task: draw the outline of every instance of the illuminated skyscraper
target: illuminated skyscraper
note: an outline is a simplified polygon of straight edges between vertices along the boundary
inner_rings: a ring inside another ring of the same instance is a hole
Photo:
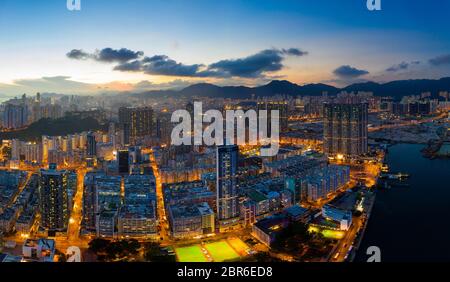
[[[152,108],[148,107],[134,108],[126,108],[124,107],[119,109],[119,122],[121,126],[124,131],[125,141],[129,141],[128,138],[133,139],[137,137],[140,137],[152,135],[153,119],[153,112]]]
[[[51,231],[63,231],[67,229],[69,217],[68,197],[69,181],[68,182],[69,172],[62,170],[60,171],[56,169],[56,165],[51,164],[48,170],[41,169],[39,175],[39,199],[41,218],[41,226]]]
[[[216,150],[216,162],[217,184],[216,188],[217,194],[217,215],[221,226],[231,225],[235,218],[239,218],[239,208],[237,182],[237,177],[238,155],[239,149],[237,145],[229,145],[227,146],[219,146]]]
[[[268,126],[267,124],[268,133],[271,133],[271,117],[272,111],[279,111],[279,128],[281,132],[287,131],[288,127],[288,102],[286,101],[260,101],[257,106],[258,108],[258,115],[260,110],[267,110],[267,116]]]
[[[367,136],[368,132],[367,128],[368,124],[368,105],[365,103],[331,103],[324,105],[324,128],[323,126],[324,152],[330,156],[344,155],[342,156],[352,157],[359,156],[367,153],[368,148],[367,141]]]

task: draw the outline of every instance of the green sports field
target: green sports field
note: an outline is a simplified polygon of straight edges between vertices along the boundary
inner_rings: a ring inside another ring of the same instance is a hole
[[[237,260],[241,257],[246,256],[248,247],[241,239],[237,238],[230,238],[228,239],[223,239],[219,241],[202,244],[199,243],[188,246],[178,247],[174,248],[176,253],[177,261],[182,262],[205,262],[212,261],[216,262],[231,261]]]
[[[217,241],[219,242],[209,243],[205,244],[205,247],[215,262],[220,262],[232,260],[236,260],[240,258],[239,254],[225,241]]]
[[[345,235],[345,231],[336,230],[326,229],[320,228],[315,226],[311,226],[308,228],[309,232],[313,232],[317,233],[320,232],[325,238],[334,239],[338,239],[338,240],[342,239]]]
[[[198,245],[194,245],[186,247],[175,248],[175,252],[178,260],[180,262],[206,262],[208,261],[204,254],[203,253],[200,246]]]
[[[345,232],[344,231],[328,230],[326,229],[322,231],[322,235],[323,234],[325,238],[334,239],[341,239],[345,236]]]

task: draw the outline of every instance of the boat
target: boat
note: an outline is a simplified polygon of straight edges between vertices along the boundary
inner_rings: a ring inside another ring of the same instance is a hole
[[[410,177],[409,174],[405,173],[397,173],[395,174],[383,174],[382,173],[381,178],[383,178],[391,180],[402,180],[406,179]]]

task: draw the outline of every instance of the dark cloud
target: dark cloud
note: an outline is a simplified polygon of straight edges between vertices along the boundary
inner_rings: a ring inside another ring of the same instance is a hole
[[[142,72],[147,74],[156,75],[190,77],[214,77],[227,78],[231,77],[252,78],[259,78],[264,77],[266,73],[278,71],[284,67],[283,62],[286,56],[303,56],[309,54],[297,48],[281,49],[266,49],[248,57],[237,59],[222,60],[208,66],[201,64],[195,64],[187,65],[176,61],[165,55],[159,55],[142,57],[144,54],[140,51],[136,52],[123,48],[119,50],[115,50],[110,48],[106,48],[93,54],[86,53],[81,50],[73,50],[66,55],[70,58],[77,59],[85,59],[90,58],[96,61],[118,63],[113,70],[129,72]]]
[[[403,61],[399,64],[394,65],[386,69],[387,72],[396,72],[409,69],[411,67],[414,65],[418,65],[422,62],[418,61],[412,61],[408,63]]]
[[[142,65],[141,61],[137,60],[134,60],[134,61],[123,63],[118,65],[114,67],[114,70],[126,72],[137,72],[142,71]]]
[[[117,50],[110,48],[105,48],[101,50],[96,54],[96,60],[104,62],[116,62],[123,63],[128,62],[128,61],[137,59],[145,54],[141,51],[134,51],[124,48]]]
[[[72,59],[83,60],[90,58],[90,54],[87,53],[80,49],[74,49],[72,50],[66,54],[67,57]]]
[[[174,76],[178,76],[191,77],[196,75],[202,65],[196,64],[191,65],[187,65],[179,63],[165,55],[157,55],[152,57],[147,57],[142,60],[143,64],[142,69],[146,74],[159,75]]]
[[[240,59],[222,60],[212,64],[207,68],[211,72],[223,76],[251,78],[259,77],[268,72],[273,72],[281,70],[284,66],[283,64],[284,56],[287,55],[302,56],[308,53],[295,48],[291,48],[289,49],[284,49],[280,50],[276,49],[269,49],[261,51],[259,53]]]
[[[361,70],[350,66],[348,65],[342,65],[333,71],[334,74],[340,77],[345,78],[354,78],[359,77],[364,75],[369,74],[369,72],[365,70]]]
[[[303,56],[308,54],[308,52],[300,50],[301,49],[295,48],[290,48],[288,49],[282,49],[283,53],[287,55],[298,56]]]
[[[117,49],[107,48],[102,49],[97,51],[93,54],[90,54],[80,49],[74,49],[70,51],[70,52],[66,54],[68,58],[80,60],[85,59],[92,59],[100,62],[115,63],[125,63],[131,60],[134,60],[139,58],[145,54],[141,51],[133,51],[125,48]]]
[[[435,66],[446,65],[450,65],[450,54],[448,54],[444,55],[438,56],[429,60],[429,63]]]
[[[410,64],[406,62],[402,62],[402,63],[395,65],[392,66],[386,69],[386,71],[391,72],[395,72],[408,69],[409,65]]]
[[[136,60],[118,65],[113,70],[135,72],[143,72],[147,74],[158,75],[172,76],[193,77],[198,76],[199,69],[203,66],[198,64],[190,65],[186,65],[177,62],[164,55],[158,55],[151,57],[145,57],[141,60]]]

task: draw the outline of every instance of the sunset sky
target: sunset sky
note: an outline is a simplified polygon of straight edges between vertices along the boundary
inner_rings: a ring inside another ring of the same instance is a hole
[[[438,78],[450,75],[450,38],[449,19],[450,1],[383,0],[381,11],[367,11],[366,0],[331,1],[321,0],[314,1],[214,0],[81,0],[81,11],[67,11],[66,0],[0,0],[0,97],[14,96],[23,93],[50,92],[68,94],[92,94],[115,91],[138,91],[169,88],[180,88],[196,82],[209,82],[221,85],[260,85],[275,79],[284,79],[300,84],[321,82],[341,86],[356,82],[370,80],[381,82],[399,79]]]

